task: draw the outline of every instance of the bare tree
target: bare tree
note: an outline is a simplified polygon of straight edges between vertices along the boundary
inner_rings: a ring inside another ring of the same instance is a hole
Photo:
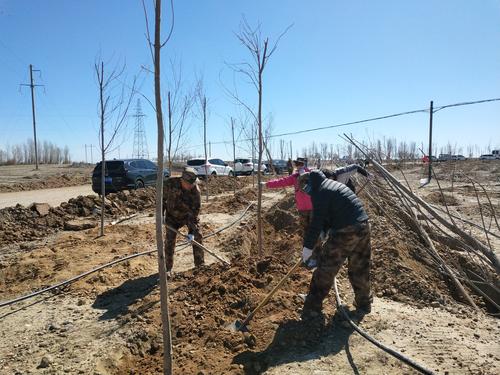
[[[257,112],[249,105],[239,98],[237,92],[228,92],[233,99],[240,105],[246,108],[252,115],[257,126],[258,148],[258,172],[257,170],[258,188],[257,221],[258,243],[258,255],[262,257],[262,224],[261,220],[262,202],[262,185],[260,184],[262,177],[260,166],[262,163],[262,156],[264,148],[262,112],[263,88],[263,77],[264,71],[270,58],[276,50],[280,40],[289,29],[291,25],[280,35],[272,46],[269,45],[269,38],[263,38],[260,24],[253,29],[248,23],[244,17],[240,24],[240,29],[236,36],[242,45],[251,54],[251,61],[230,66],[234,72],[242,74],[255,89],[257,93]]]
[[[172,170],[172,160],[175,160],[178,152],[184,145],[185,137],[189,129],[188,123],[188,119],[195,101],[195,95],[191,91],[185,89],[182,74],[181,63],[170,61],[171,71],[171,79],[168,83],[168,91],[167,95],[168,107],[168,131],[166,139],[167,147],[167,158],[169,169]]]
[[[209,197],[209,185],[210,179],[208,167],[207,139],[207,100],[202,77],[197,79],[196,90],[196,99],[198,107],[199,113],[200,118],[202,119],[203,129],[204,156],[205,160],[204,164],[205,168],[205,179],[206,183],[205,187],[206,195],[206,200],[208,203]]]
[[[387,161],[391,160],[393,154],[394,148],[394,144],[392,139],[391,138],[385,139],[385,137],[384,136],[385,145],[385,149],[386,159]]]
[[[173,31],[174,23],[174,13],[173,0],[170,1],[172,16],[171,27],[167,37],[162,43],[161,38],[161,0],[154,0],[155,16],[155,32],[154,45],[151,41],[146,6],[143,0],[142,3],[144,11],[146,26],[146,36],[154,66],[155,106],[158,136],[157,139],[157,159],[158,165],[156,185],[156,212],[155,217],[159,275],[160,277],[160,295],[163,339],[164,345],[164,375],[172,375],[172,343],[168,301],[168,288],[165,264],[165,256],[163,246],[163,232],[162,223],[163,209],[162,205],[163,201],[163,181],[164,145],[164,128],[161,95],[160,68],[161,49],[169,41]]]
[[[124,73],[125,67],[125,63],[120,67],[113,68],[109,73],[104,69],[105,65],[103,60],[99,58],[94,65],[94,71],[98,86],[99,97],[98,102],[99,107],[98,111],[100,123],[99,132],[99,144],[101,156],[101,212],[100,235],[104,235],[105,188],[105,175],[106,168],[105,157],[107,152],[110,151],[117,136],[125,128],[129,108],[134,95],[135,85],[135,77],[129,91],[120,79]],[[109,133],[105,137],[105,131]],[[47,152],[45,144],[44,151]]]

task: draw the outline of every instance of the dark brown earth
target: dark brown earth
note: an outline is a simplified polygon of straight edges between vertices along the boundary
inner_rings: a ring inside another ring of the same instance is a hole
[[[325,307],[325,320],[306,324],[298,318],[303,301],[298,294],[307,292],[311,271],[300,268],[263,310],[257,314],[249,326],[250,333],[232,332],[225,327],[236,319],[242,320],[263,298],[298,259],[302,245],[292,193],[288,194],[265,210],[263,223],[264,239],[262,256],[258,255],[255,214],[248,216],[229,230],[207,240],[206,245],[233,260],[230,266],[213,263],[202,268],[175,273],[169,282],[174,361],[174,373],[191,374],[258,374],[277,365],[292,352],[313,353],[334,334],[348,334],[339,319],[331,296]],[[93,211],[97,203],[88,197],[80,197],[52,210],[44,216],[32,209],[13,208],[0,212],[0,225],[9,225],[9,237],[4,237],[3,244],[18,240],[22,246],[17,254],[0,262],[0,283],[6,286],[1,293],[3,300],[51,285],[101,264],[131,253],[154,249],[154,223],[143,221],[107,227],[106,237],[98,238],[98,228],[75,232],[62,232],[64,221],[76,219],[97,220]],[[163,349],[156,262],[154,253],[94,274],[74,284],[64,291],[84,306],[90,303],[103,314],[99,319],[116,321],[117,327],[125,341],[116,350],[123,354],[119,359],[99,369],[102,374],[161,374]],[[372,231],[373,265],[372,269],[373,291],[378,300],[396,301],[423,311],[430,306],[446,311],[470,324],[478,319],[470,310],[466,309],[447,276],[436,267],[426,250],[426,245],[389,205],[383,206],[398,228],[361,195],[370,217]],[[256,199],[255,190],[242,183],[239,196],[232,196],[232,180],[220,180],[215,187],[225,195],[212,198],[202,206],[202,231],[205,235],[216,229],[215,218],[222,214],[235,214]],[[154,189],[110,195],[106,213],[111,218],[142,211],[150,212],[154,202]],[[449,261],[473,271],[478,265],[465,257],[462,251],[439,242],[436,249]],[[470,364],[480,357],[449,359],[448,364],[462,361],[473,370],[457,373],[494,374],[498,368],[498,359],[486,352],[486,365],[477,370]],[[387,366],[387,359],[366,364],[366,373],[413,373],[406,368]],[[340,288],[347,303],[353,299],[344,269],[339,276]],[[467,289],[485,314],[490,309],[481,296]],[[25,362],[34,355],[16,348],[11,350],[9,363],[17,356],[26,355]],[[26,242],[27,238],[46,241],[47,233],[58,232],[55,242]],[[46,332],[41,330],[30,343],[44,343]],[[437,346],[423,344],[432,359]],[[76,363],[66,368],[71,373],[79,367]],[[438,359],[431,368],[443,370]],[[57,339],[68,343],[72,341],[62,335]],[[54,355],[57,351],[54,346],[45,350]],[[429,332],[429,337],[439,336],[441,332]],[[383,326],[383,316],[375,327]],[[299,374],[312,373],[310,367]],[[178,250],[176,256],[179,262],[182,250]],[[184,258],[190,257],[188,248]],[[457,332],[465,328],[456,326]]]

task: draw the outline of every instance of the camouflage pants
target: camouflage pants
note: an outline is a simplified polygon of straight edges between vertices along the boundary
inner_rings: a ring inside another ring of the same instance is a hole
[[[321,311],[323,302],[332,287],[334,278],[347,258],[348,262],[348,275],[355,294],[355,306],[364,308],[371,305],[372,300],[370,276],[371,256],[370,231],[368,222],[364,222],[356,225],[344,228],[329,235],[328,239],[321,245],[318,258],[318,266],[314,272],[312,278],[309,292],[304,305],[304,310],[310,310]]]
[[[172,270],[173,264],[174,252],[176,243],[177,233],[171,230],[167,226],[166,231],[166,235],[164,248],[165,258],[165,263],[167,271]],[[191,222],[187,223],[182,221],[173,220],[172,218],[166,217],[165,220],[165,224],[177,230],[183,226],[187,224],[190,233],[194,235],[194,240],[202,245],[202,237],[199,230],[198,222]],[[198,246],[193,243],[192,247],[195,267],[198,267],[204,264],[204,252],[202,248]]]

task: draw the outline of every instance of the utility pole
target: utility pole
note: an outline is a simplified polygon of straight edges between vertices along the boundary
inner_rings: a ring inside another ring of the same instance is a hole
[[[93,146],[91,143],[90,148],[91,162],[92,165],[93,163],[93,154],[92,152]]]
[[[85,163],[87,164],[88,163],[87,154],[87,146],[85,143]]]
[[[39,169],[38,160],[37,137],[36,136],[36,122],[35,111],[34,92],[34,88],[38,86],[44,86],[42,85],[35,85],[33,82],[33,71],[40,72],[40,70],[33,70],[33,68],[32,64],[29,65],[30,69],[30,84],[21,84],[21,86],[30,86],[31,90],[32,112],[33,125],[34,139],[35,159],[36,169],[37,171]]]
[[[290,158],[293,160],[292,144],[292,143],[291,139],[290,142]]]
[[[211,143],[209,140],[209,151],[208,156],[211,157],[212,156],[211,151]]]
[[[432,181],[431,180],[432,174],[432,136],[433,116],[433,101],[431,101],[430,104],[430,109],[429,130],[429,145],[428,156],[429,160],[428,175],[428,182]]]

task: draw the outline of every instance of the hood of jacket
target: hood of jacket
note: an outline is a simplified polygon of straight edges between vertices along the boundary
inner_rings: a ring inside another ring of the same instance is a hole
[[[312,191],[318,191],[320,186],[322,183],[326,178],[326,176],[319,170],[315,170],[309,173],[309,183]]]

